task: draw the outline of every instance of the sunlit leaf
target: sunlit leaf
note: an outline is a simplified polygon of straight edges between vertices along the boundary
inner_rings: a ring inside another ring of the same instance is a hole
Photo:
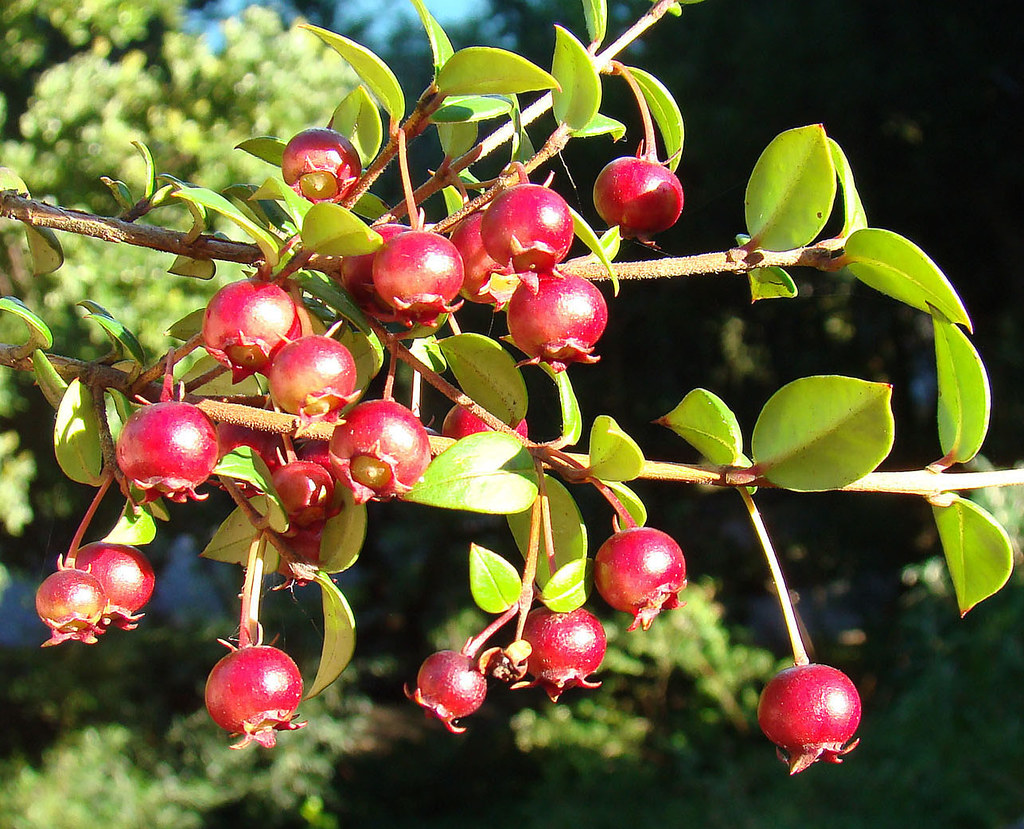
[[[561,567],[544,586],[539,597],[541,602],[550,610],[557,613],[570,612],[580,607],[586,602],[588,594],[588,586],[591,580],[592,563],[590,559],[582,558],[570,562]]]
[[[342,500],[340,512],[326,521],[321,538],[319,568],[326,573],[336,573],[346,570],[356,562],[365,540],[367,527],[367,510],[365,504],[356,504],[352,492],[345,487],[337,487],[341,492]]]
[[[614,142],[620,140],[626,133],[626,126],[620,121],[598,113],[588,124],[577,130],[573,131],[572,135],[577,138],[586,138],[604,135],[611,135]]]
[[[51,273],[59,269],[64,264],[64,255],[62,246],[53,230],[49,228],[25,225],[26,236],[33,262],[33,275],[37,276]]]
[[[513,107],[512,101],[508,98],[503,96],[461,95],[446,98],[444,104],[430,117],[435,124],[450,123],[465,123],[481,121],[509,115]]]
[[[174,196],[188,202],[214,211],[233,222],[251,237],[260,248],[265,259],[270,266],[276,265],[279,259],[280,239],[254,221],[222,195],[206,188],[184,186],[174,192]]]
[[[238,564],[245,564],[256,531],[241,507],[236,507],[220,525],[207,545],[200,553],[201,557],[225,563]]]
[[[589,456],[590,462],[589,471],[593,476],[603,480],[628,481],[638,476],[642,470],[645,460],[642,452],[635,440],[625,433],[613,418],[607,415],[599,415],[595,419],[590,432]]]
[[[464,123],[437,123],[436,127],[442,148],[446,156],[450,158],[457,158],[467,152],[475,145],[478,135],[478,126],[474,121]]]
[[[555,570],[559,569],[570,562],[588,557],[588,538],[587,529],[578,506],[570,491],[556,478],[546,474],[544,480],[551,520]],[[528,552],[532,509],[507,515],[507,521],[518,548],[525,558]],[[536,581],[539,586],[545,586],[551,575],[547,556],[543,549],[537,563]]]
[[[33,311],[15,296],[5,296],[0,299],[0,312],[10,313],[18,317],[27,325],[29,332],[29,339],[24,345],[32,344],[41,348],[51,348],[53,344],[52,334],[47,324]]]
[[[614,295],[618,296],[619,284],[617,275],[607,252],[602,242],[602,238],[598,236],[582,216],[570,207],[575,234],[595,255],[604,267],[611,281]]]
[[[178,254],[168,269],[168,273],[204,280],[212,279],[216,273],[216,264],[214,260],[206,259],[197,259]]]
[[[843,238],[850,235],[853,231],[868,227],[868,223],[862,202],[856,188],[852,170],[848,160],[840,146],[830,137],[828,141],[842,194],[844,207],[844,224],[840,234]]]
[[[356,624],[354,614],[345,596],[326,573],[318,572],[314,578],[322,591],[322,603],[324,618],[324,638],[320,661],[317,673],[305,696],[308,700],[318,695],[338,678],[351,661],[355,651],[355,638]]]
[[[982,360],[974,346],[958,326],[949,322],[936,313],[933,317],[938,389],[938,428],[941,447],[946,459],[953,463],[964,463],[974,458],[981,448],[988,430],[991,407],[991,396],[989,380]]]
[[[146,360],[145,354],[137,337],[122,323],[116,319],[102,306],[90,300],[84,300],[76,303],[88,311],[84,318],[94,321],[100,325],[111,339],[119,355],[124,355],[129,357],[141,366],[145,364]]]
[[[255,157],[277,167],[281,167],[286,142],[274,136],[257,136],[241,142],[234,148],[242,150]]]
[[[359,85],[346,96],[335,110],[330,122],[332,128],[350,139],[355,147],[364,167],[368,166],[377,154],[383,141],[383,126],[378,108],[363,85]]]
[[[261,514],[268,515],[271,528],[279,532],[287,529],[288,521],[284,508],[273,485],[271,474],[263,459],[249,446],[241,445],[221,457],[213,471],[213,474],[228,477],[251,484],[261,491],[267,500],[270,512],[261,509]]]
[[[71,381],[58,407],[54,432],[54,442],[56,458],[64,474],[73,481],[98,487],[102,480],[103,458],[100,437],[100,426],[90,389],[76,378]]]
[[[152,153],[147,145],[139,141],[135,140],[132,144],[140,154],[143,160],[145,170],[144,189],[144,197],[149,198],[155,193],[157,184],[157,178],[156,169]]]
[[[454,53],[453,47],[447,35],[421,0],[411,0],[424,27],[430,44],[435,76]]]
[[[730,408],[715,393],[699,388],[688,393],[675,408],[655,422],[668,428],[685,440],[713,464],[720,465],[734,465],[742,458],[743,438],[737,418]]]
[[[782,267],[772,266],[774,267],[752,269],[748,274],[751,293],[751,301],[756,302],[760,300],[779,298],[794,298],[799,294],[796,284],[786,271]]]
[[[662,138],[667,159],[667,168],[674,172],[678,166],[684,141],[684,125],[680,109],[671,92],[660,80],[647,71],[630,66],[629,70],[639,86]]]
[[[365,333],[369,334],[370,330],[366,317],[347,292],[342,291],[337,285],[324,274],[320,272],[302,271],[294,278],[303,290],[318,298],[328,306]]]
[[[599,44],[604,40],[606,34],[608,13],[607,0],[582,0],[587,32],[592,43]]]
[[[594,65],[593,58],[581,42],[573,34],[563,27],[555,25],[556,38],[552,66],[552,74],[561,88],[554,92],[552,110],[557,122],[566,125],[572,130],[586,128],[598,113],[602,97],[601,79]]]
[[[519,601],[522,587],[520,573],[505,558],[488,549],[474,543],[470,545],[469,560],[469,578],[471,594],[475,603],[485,612],[497,614],[503,612]]]
[[[633,519],[637,526],[645,526],[648,515],[647,508],[636,492],[622,482],[614,481],[602,481],[603,485],[609,488]]]
[[[119,519],[113,528],[102,540],[111,543],[139,546],[150,543],[156,536],[156,527],[154,519],[146,506],[134,505],[131,501],[127,501]]]
[[[331,256],[350,256],[373,253],[383,244],[382,237],[351,211],[331,202],[322,202],[313,205],[307,213],[303,221],[301,234],[304,246],[322,255]]]
[[[51,406],[55,409],[59,406],[61,401],[68,386],[67,382],[61,377],[45,354],[40,350],[36,349],[32,355],[33,372],[36,383]]]
[[[492,47],[476,46],[462,49],[454,53],[437,74],[436,83],[440,94],[444,96],[459,95],[510,94],[557,88],[558,83],[552,75],[514,52]]]
[[[519,423],[526,415],[528,403],[527,387],[514,358],[496,341],[483,335],[474,333],[465,333],[440,340],[439,346],[459,385],[466,394],[505,423]]]
[[[287,213],[296,229],[300,227],[303,219],[312,206],[311,202],[301,196],[292,188],[285,184],[281,177],[268,177],[264,182],[252,195],[252,199],[269,200],[275,200],[282,203],[284,209]]]
[[[565,446],[574,446],[582,436],[583,422],[581,410],[576,396],[567,372],[556,372],[546,364],[541,364],[541,368],[550,376],[557,388],[562,427],[561,440]]]

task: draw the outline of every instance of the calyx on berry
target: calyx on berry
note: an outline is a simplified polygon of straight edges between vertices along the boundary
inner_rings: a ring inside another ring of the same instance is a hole
[[[361,172],[361,162],[357,151],[352,143],[343,135],[329,128],[309,128],[298,133],[286,144],[282,157],[282,179],[299,195],[314,203],[325,201],[337,202],[343,200],[353,189]]]
[[[601,683],[586,679],[600,666],[605,654],[607,641],[603,626],[596,616],[582,607],[567,613],[558,613],[543,607],[531,611],[527,618],[522,637],[532,648],[527,665],[528,673],[534,677],[533,681],[514,684],[514,688],[538,685],[545,690],[554,703],[565,690],[573,687],[596,688]]]
[[[267,375],[271,396],[276,404],[285,411],[299,416],[301,425],[306,426],[315,422],[335,422],[342,409],[358,397],[356,365],[351,353],[345,345],[325,335],[311,334],[288,343],[278,352],[270,366]]]
[[[419,669],[415,688],[411,691],[406,687],[407,696],[443,722],[446,728],[453,733],[463,733],[465,726],[456,725],[453,721],[470,715],[480,708],[486,697],[487,687],[486,678],[473,659],[461,653],[449,650],[443,650],[434,653],[426,658]]]
[[[860,740],[848,743],[858,727],[861,716],[861,702],[856,687],[844,673],[827,665],[813,663],[786,668],[770,680],[763,690],[759,701],[757,715],[762,732],[777,746],[779,758],[788,764],[792,775],[802,771],[818,760],[834,763],[842,762],[842,757],[854,749]]]
[[[51,638],[43,643],[43,647],[54,646],[70,640],[91,644],[97,643],[97,636],[105,631],[101,623],[108,601],[99,579],[91,573],[71,567],[65,567],[62,561],[58,561],[58,570],[47,577],[37,589],[35,604],[38,616],[51,629]]]
[[[602,219],[610,225],[618,225],[624,238],[636,237],[644,241],[674,225],[683,210],[684,198],[683,189],[676,175],[661,164],[651,159],[634,157],[622,157],[612,161],[599,173],[594,185],[593,194],[595,208]]]
[[[574,239],[574,229],[571,211],[565,199],[553,190],[538,184],[522,183],[509,188],[498,195],[485,210],[479,230],[485,251],[500,265],[509,267],[516,272],[549,271],[566,257]]]
[[[151,598],[155,583],[154,570],[147,557],[134,546],[103,541],[97,541],[82,546],[75,555],[75,568],[88,572],[98,580],[107,598],[107,604],[103,613],[103,624],[111,624],[126,630],[134,629],[142,615],[139,611]]]

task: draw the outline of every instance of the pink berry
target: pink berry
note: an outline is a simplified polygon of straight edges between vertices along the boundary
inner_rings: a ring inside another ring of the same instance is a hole
[[[675,174],[659,163],[644,158],[622,157],[612,161],[601,171],[595,181],[593,195],[595,208],[603,220],[610,225],[618,225],[624,238],[636,237],[646,241],[653,235],[669,228],[678,220],[685,202],[681,184]]]
[[[451,733],[464,732],[466,727],[455,725],[453,721],[470,715],[479,709],[486,697],[487,687],[486,679],[473,659],[455,651],[443,650],[432,654],[423,662],[418,672],[416,688],[411,692],[406,689],[407,696],[426,709],[427,713],[440,719]]]
[[[493,430],[485,422],[466,408],[456,405],[451,408],[445,417],[442,426],[442,436],[458,440],[469,435]],[[528,438],[528,428],[526,420],[521,420],[513,429],[524,438]]]
[[[250,447],[257,456],[261,458],[268,468],[272,472],[282,464],[281,455],[282,443],[279,435],[273,433],[258,430],[245,426],[223,422],[215,424],[221,457],[240,447]]]
[[[127,630],[133,629],[141,615],[137,612],[148,602],[154,590],[155,576],[153,568],[146,556],[134,546],[100,541],[82,546],[75,555],[75,568],[87,571],[98,579],[108,600],[103,619]]]
[[[594,584],[601,597],[614,609],[634,614],[634,619],[628,630],[640,627],[647,630],[661,610],[680,607],[677,594],[686,586],[686,567],[683,553],[678,544],[666,533],[649,527],[635,527],[615,533],[602,544],[595,557],[594,570]]]
[[[572,215],[564,198],[551,189],[535,184],[524,183],[512,187],[498,195],[485,210],[479,232],[486,251],[496,262],[517,272],[532,271],[549,271],[567,255],[574,238]]]
[[[43,643],[44,647],[57,645],[68,640],[80,641],[89,644],[95,643],[102,632],[101,620],[107,605],[107,598],[99,581],[94,575],[84,571],[59,565],[60,569],[48,576],[38,588],[35,599],[36,610],[40,618],[51,630],[51,638]]]
[[[371,317],[383,322],[397,321],[396,311],[381,298],[374,285],[373,278],[373,262],[378,252],[344,257],[340,269],[340,283],[360,308]],[[374,227],[374,229],[382,238],[385,243],[393,237],[410,229],[405,225],[390,223]]]
[[[805,664],[785,669],[771,679],[762,691],[757,712],[759,725],[766,736],[777,746],[780,759],[789,764],[791,774],[797,774],[819,759],[838,764],[844,755],[854,749],[859,741],[845,745],[855,732],[861,719],[861,701],[855,686],[845,674],[835,668],[821,664]]]
[[[292,721],[295,711],[302,697],[303,685],[300,673],[293,660],[284,652],[274,647],[261,645],[234,649],[220,660],[213,668],[206,683],[205,696],[206,707],[214,722],[225,730],[242,735],[242,740],[231,748],[241,748],[253,742],[269,748],[277,744],[275,731],[299,728],[305,724]]]
[[[347,138],[336,131],[326,128],[309,128],[298,133],[286,144],[282,157],[282,178],[298,194],[315,203],[325,201],[337,202],[343,200],[353,189],[361,172],[361,163],[357,150]]]
[[[334,503],[335,482],[333,476],[321,465],[312,461],[295,460],[285,464],[273,472],[272,481],[291,523],[299,527],[306,527],[321,522],[338,512],[338,507]]]
[[[543,607],[530,611],[521,637],[532,646],[526,669],[534,678],[532,682],[521,684],[516,687],[540,685],[555,702],[565,690],[573,687],[596,688],[601,684],[587,679],[600,665],[606,652],[606,635],[600,620],[584,608],[565,613],[557,613]]]
[[[269,368],[267,374],[271,396],[276,404],[285,411],[299,416],[301,422],[306,425],[315,422],[335,422],[343,408],[359,396],[356,389],[357,373],[355,362],[349,350],[342,343],[323,335],[307,335],[289,343],[279,351]]]
[[[441,314],[455,310],[459,306],[452,304],[463,284],[464,270],[462,259],[457,248],[446,237],[427,231],[412,230],[392,236],[375,254],[372,265],[374,288],[384,303],[395,310],[395,317],[409,326],[416,324],[434,325]]]
[[[450,239],[459,251],[464,264],[464,279],[460,295],[471,302],[494,305],[499,310],[505,306],[520,282],[511,266],[498,263],[485,249],[480,232],[484,211],[478,211],[463,219],[452,232]]]

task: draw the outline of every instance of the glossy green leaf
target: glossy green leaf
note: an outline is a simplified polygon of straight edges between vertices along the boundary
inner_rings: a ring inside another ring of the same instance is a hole
[[[220,525],[209,542],[200,554],[201,557],[225,563],[245,565],[250,550],[256,531],[240,507],[236,507]]]
[[[470,150],[476,143],[478,135],[478,125],[474,122],[466,123],[438,123],[436,126],[440,143],[447,158],[458,158]]]
[[[544,586],[539,597],[541,602],[550,610],[557,613],[570,612],[580,607],[586,602],[588,594],[588,586],[591,580],[592,561],[584,558],[572,561],[561,567]]]
[[[891,409],[892,386],[843,376],[827,375],[800,378],[782,387],[765,404],[754,427],[751,443],[756,470],[777,486],[798,491],[819,491],[840,488],[873,471],[890,452],[894,439],[894,421]]]
[[[994,517],[974,502],[957,497],[951,506],[933,506],[934,517],[962,617],[976,605],[1002,588],[1009,579],[1013,564],[1013,548],[1007,532]]]
[[[263,184],[251,194],[253,199],[266,200],[274,200],[282,203],[284,209],[290,218],[292,223],[296,229],[300,228],[303,219],[313,204],[298,194],[279,177],[273,176],[266,179]]]
[[[37,276],[51,273],[59,269],[64,264],[64,255],[62,246],[53,230],[43,227],[36,227],[25,225],[26,236],[33,262],[33,275]]]
[[[131,501],[127,501],[119,519],[113,528],[102,540],[111,543],[139,546],[152,542],[156,536],[156,525],[153,517],[146,506],[135,505]]]
[[[372,222],[384,215],[389,211],[387,204],[378,196],[372,193],[367,192],[362,194],[353,206],[352,211],[361,217],[368,219]]]
[[[55,455],[59,465],[66,476],[76,482],[98,487],[102,480],[103,458],[100,437],[100,426],[90,389],[75,378],[69,385],[58,407],[54,432]]]
[[[67,382],[60,376],[47,356],[40,350],[36,349],[32,354],[33,372],[37,386],[39,387],[47,401],[54,409],[58,408],[68,386]]]
[[[512,112],[513,104],[509,98],[500,96],[466,95],[446,97],[444,104],[431,116],[431,121],[437,124],[469,123],[507,116]]]
[[[288,524],[286,513],[273,484],[271,474],[263,459],[250,446],[239,446],[221,457],[214,469],[213,474],[228,477],[251,484],[260,490],[265,496],[269,504],[270,511],[269,515],[271,528],[279,532],[284,531]],[[268,515],[266,509],[261,509],[261,514]]]
[[[563,27],[555,25],[556,37],[552,65],[552,74],[561,88],[553,93],[553,103],[552,110],[557,122],[566,125],[572,130],[585,128],[599,112],[602,96],[601,79],[594,65],[593,58],[581,42],[573,34]]]
[[[688,393],[675,408],[655,422],[672,430],[712,463],[718,465],[734,465],[742,458],[743,437],[736,415],[717,395],[699,387]]]
[[[558,84],[552,75],[514,52],[492,47],[474,46],[456,51],[437,74],[436,83],[441,96],[460,95],[509,94],[557,88]]]
[[[583,422],[581,410],[567,371],[555,372],[546,364],[541,364],[541,367],[555,383],[558,394],[562,428],[561,440],[564,446],[574,446],[582,436],[583,428]]]
[[[201,331],[206,308],[198,308],[188,314],[175,322],[165,331],[167,335],[183,342],[189,340],[193,336]]]
[[[768,299],[781,298],[794,298],[799,294],[796,284],[786,271],[780,267],[774,266],[766,268],[755,268],[748,273],[752,302]]]
[[[351,490],[338,486],[342,499],[340,512],[326,521],[321,539],[319,568],[326,573],[336,573],[346,570],[356,562],[364,544],[367,528],[367,510],[365,504],[356,504]]]
[[[844,224],[839,236],[846,237],[856,230],[866,228],[868,223],[865,211],[855,184],[852,169],[846,156],[839,144],[829,137],[828,141],[843,198],[844,212]]]
[[[404,496],[405,500],[442,508],[497,514],[521,512],[532,504],[538,494],[534,466],[530,454],[515,437],[495,432],[486,432],[471,435],[460,440],[432,460],[421,479]]]
[[[123,181],[112,179],[106,176],[101,176],[100,180],[108,189],[119,207],[124,211],[130,209],[134,203],[134,199],[130,190]]]
[[[745,197],[746,226],[753,246],[769,250],[787,250],[807,245],[817,237],[829,219],[837,190],[836,173],[827,136],[821,124],[786,130],[772,140],[756,162],[747,185]]]
[[[195,259],[179,254],[168,269],[168,273],[204,280],[212,279],[216,274],[216,262],[208,259]]]
[[[129,357],[141,366],[145,364],[146,358],[141,344],[136,336],[122,323],[116,319],[102,306],[90,300],[84,300],[76,303],[88,311],[84,318],[94,321],[100,325],[111,339],[118,354]]]
[[[447,35],[421,0],[411,0],[423,25],[430,44],[435,76],[454,53],[453,47]]]
[[[643,468],[645,459],[639,446],[634,439],[624,432],[614,419],[606,415],[599,415],[595,419],[591,429],[589,450],[590,474],[602,480],[625,481],[631,480],[639,475]]]
[[[572,132],[573,137],[580,138],[586,138],[604,135],[611,135],[614,142],[624,137],[627,130],[625,125],[619,121],[599,113],[588,124],[581,128]]]
[[[933,318],[938,390],[938,428],[941,448],[949,463],[964,463],[975,457],[984,442],[988,430],[991,407],[991,394],[989,380],[981,357],[966,335],[957,325],[949,322],[936,313]]]
[[[412,354],[430,368],[438,373],[442,373],[446,370],[448,365],[444,355],[439,346],[438,340],[434,334],[415,338],[408,348]]]
[[[144,193],[144,198],[149,198],[155,193],[157,184],[157,178],[156,169],[152,153],[147,145],[136,140],[131,142],[143,159],[145,170]]]
[[[593,44],[600,44],[606,36],[608,13],[607,0],[582,0],[586,26],[588,36]]]
[[[614,481],[602,481],[602,483],[610,489],[630,515],[638,526],[645,526],[648,516],[647,508],[636,492],[622,482]]]
[[[304,23],[299,26],[309,30],[342,56],[366,85],[388,113],[394,121],[401,120],[405,113],[406,104],[403,91],[397,77],[382,59],[370,50],[350,39],[313,25]]]
[[[379,111],[365,86],[359,85],[346,96],[335,110],[330,122],[331,127],[351,140],[357,151],[364,168],[370,164],[379,151],[383,141],[384,131]]]
[[[41,348],[51,348],[53,344],[52,332],[44,321],[18,298],[13,296],[5,296],[0,299],[0,313],[10,313],[20,318],[28,326],[29,338],[24,345],[32,344]]]
[[[230,371],[207,354],[202,354],[188,369],[185,373],[176,379],[181,382],[190,384],[207,374],[211,375],[199,386],[195,387],[194,391],[207,395],[215,396],[220,395],[258,395],[266,391],[260,387],[259,381],[254,374],[237,383],[233,382]]]
[[[10,190],[30,197],[30,192],[27,185],[21,177],[10,168],[5,166],[0,166],[0,191],[5,191]]]
[[[380,247],[383,241],[381,236],[351,211],[331,202],[322,202],[311,206],[303,221],[301,233],[304,246],[322,255],[331,256],[349,256],[373,253]]]
[[[469,578],[471,594],[475,603],[485,612],[495,614],[502,613],[518,602],[522,588],[521,577],[516,568],[503,557],[486,548],[474,543],[470,545],[469,560]]]
[[[618,255],[621,245],[622,238],[620,229],[616,224],[604,231],[600,238],[600,244],[609,260],[614,260]]]
[[[365,389],[372,379],[377,376],[385,362],[385,350],[375,334],[366,334],[354,328],[346,326],[334,334],[334,338],[346,346],[354,359],[357,373],[356,388]]]
[[[354,614],[344,594],[326,573],[318,572],[314,580],[321,586],[324,621],[324,638],[320,661],[317,673],[304,698],[309,699],[318,695],[336,680],[350,663],[355,651],[356,625]]]
[[[369,334],[370,330],[366,317],[347,292],[342,290],[324,274],[320,272],[303,271],[293,278],[303,290],[319,299],[354,325],[362,332]]]
[[[470,397],[505,423],[519,423],[526,415],[528,403],[527,387],[514,358],[496,341],[483,335],[474,333],[464,333],[440,340],[439,346],[461,389]]]
[[[465,203],[462,195],[458,189],[451,185],[447,185],[442,190],[442,197],[444,201],[446,210],[446,216],[449,217],[463,207]]]
[[[922,311],[930,312],[930,305],[936,308],[949,320],[972,330],[971,322],[963,303],[950,282],[934,262],[914,243],[891,231],[871,228],[854,231],[846,242],[840,263],[862,282],[872,288]]]
[[[206,188],[185,186],[175,191],[174,196],[187,202],[216,212],[233,222],[251,237],[260,248],[267,263],[272,267],[278,263],[281,240],[272,233],[254,221],[222,195]]]
[[[667,168],[673,172],[678,168],[684,141],[684,125],[680,109],[671,92],[659,79],[647,71],[630,66],[629,70],[639,86],[662,138],[667,161]]]
[[[276,167],[280,167],[282,163],[284,150],[286,142],[274,136],[257,136],[241,142],[235,148],[243,151]]]
[[[544,479],[551,520],[555,566],[556,571],[572,561],[586,558],[588,551],[588,538],[587,529],[578,506],[570,491],[556,478],[546,474]],[[507,515],[507,521],[517,546],[524,557],[528,554],[532,509]],[[536,583],[543,587],[551,577],[547,555],[542,542],[542,550],[537,563]]]
[[[575,236],[584,243],[603,265],[612,285],[614,295],[618,296],[619,284],[617,274],[601,239],[580,214],[570,207],[569,209],[572,216]]]

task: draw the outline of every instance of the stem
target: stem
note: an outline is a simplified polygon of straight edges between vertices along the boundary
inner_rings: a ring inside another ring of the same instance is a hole
[[[100,504],[107,492],[114,478],[113,474],[108,472],[105,476],[86,512],[83,516],[74,535],[64,558],[65,567],[73,568],[80,544]]]
[[[541,519],[544,547],[546,552],[549,574],[553,576],[557,569],[550,503],[546,489],[543,465],[535,462],[537,468],[538,496],[541,506]]]
[[[531,520],[530,533],[524,568],[521,593],[518,605],[519,615],[516,632],[515,640],[521,640],[529,609],[532,604],[538,559],[541,533],[542,511],[541,499],[539,497],[534,501],[531,513]],[[535,463],[538,473],[538,478],[542,473],[542,468],[539,464]]]
[[[471,659],[475,659],[480,649],[486,644],[489,639],[518,613],[520,605],[518,600],[495,619],[478,635],[468,640],[461,650],[462,654]]]
[[[241,610],[239,636],[239,647],[245,647],[261,644],[261,628],[259,622],[259,608],[263,577],[266,540],[262,532],[256,532],[253,536],[246,565],[245,578],[241,595]]]
[[[810,662],[801,636],[795,612],[779,561],[761,516],[747,487],[738,488],[765,555],[776,590],[791,643],[795,665],[805,665]]]
[[[398,134],[398,155],[401,181],[403,188],[406,210],[410,218],[410,229],[415,230],[422,230],[422,220],[414,197],[408,161],[405,131],[400,130]]]
[[[635,98],[640,112],[644,135],[643,153],[638,153],[638,157],[657,162],[656,141],[654,126],[649,107],[645,97],[639,85],[633,75],[627,67],[619,61],[611,61],[613,73],[621,75],[625,79]]]

